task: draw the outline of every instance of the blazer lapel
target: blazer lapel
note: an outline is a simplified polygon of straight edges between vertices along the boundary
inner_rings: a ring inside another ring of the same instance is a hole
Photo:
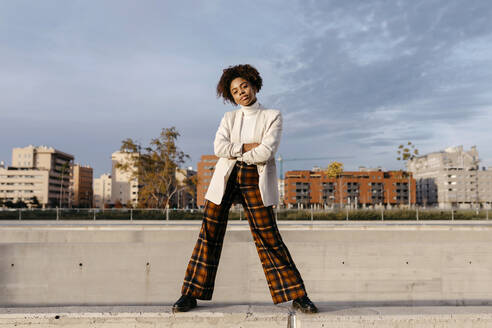
[[[256,119],[254,133],[255,138],[260,144],[262,139],[264,131],[265,121],[266,121],[264,107],[263,107],[260,102],[259,107],[259,112]],[[259,174],[262,175],[265,169],[265,165],[262,163],[257,163],[257,169]]]
[[[262,136],[263,131],[262,130],[264,126],[265,119],[264,114],[263,107],[260,103],[259,106],[259,111],[255,121],[254,136],[255,139],[259,142],[261,142]]]
[[[241,111],[240,110],[236,110],[236,111],[233,117],[234,117],[233,125],[231,133],[231,141],[234,143],[240,143],[240,136],[242,124],[243,115]]]

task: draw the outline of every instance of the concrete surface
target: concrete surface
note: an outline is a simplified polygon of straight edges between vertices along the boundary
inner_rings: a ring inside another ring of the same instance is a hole
[[[320,313],[311,315],[292,312],[290,305],[275,306],[271,305],[227,305],[207,302],[191,312],[172,314],[169,306],[149,306],[145,307],[131,306],[24,308],[0,308],[0,327],[73,327],[100,327],[121,328],[171,327],[175,328],[210,327],[274,328],[278,327],[289,328],[333,327],[356,328],[376,327],[391,328],[429,327],[438,328],[453,328],[458,327],[483,328],[492,326],[492,307],[488,306],[404,307],[342,307],[319,303]]]
[[[309,295],[315,302],[324,302],[331,306],[408,306],[449,305],[492,305],[492,226],[488,221],[378,222],[308,222],[279,223],[281,233],[305,281]],[[178,298],[185,269],[199,230],[200,222],[173,221],[169,222],[142,221],[104,222],[97,221],[67,222],[0,221],[0,306],[135,305],[170,305]],[[245,222],[234,221],[229,223],[216,282],[213,302],[239,304],[271,303],[267,285],[249,229]]]

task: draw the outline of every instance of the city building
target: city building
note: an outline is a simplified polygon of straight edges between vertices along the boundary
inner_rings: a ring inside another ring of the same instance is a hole
[[[176,171],[176,177],[178,185],[178,190],[173,198],[173,204],[178,208],[196,208],[197,201],[196,200],[196,194],[197,186],[192,184],[187,184],[186,181],[191,180],[197,175],[197,171],[193,170],[192,167],[189,167],[185,169],[177,168]]]
[[[482,168],[480,171],[479,162],[480,162],[477,148],[474,146],[468,151],[464,151],[463,146],[457,146],[448,148],[442,151],[430,153],[425,155],[416,157],[408,161],[407,166],[408,170],[412,172],[417,183],[417,203],[424,206],[437,206],[441,208],[448,208],[452,207],[465,208],[483,207],[490,208],[492,201],[492,169],[488,169]]]
[[[198,207],[204,207],[205,203],[205,196],[213,174],[215,166],[219,158],[214,155],[202,155],[200,160],[197,165],[197,182],[196,203]]]
[[[94,179],[93,186],[93,198],[94,202],[93,206],[96,208],[103,208],[111,203],[112,189],[111,187],[112,183],[112,179],[110,174],[103,174],[98,178]]]
[[[347,205],[354,207],[383,206],[407,206],[415,203],[415,180],[404,171],[394,171],[370,170],[363,168],[358,171],[346,171],[341,173],[339,177],[328,177],[324,171],[319,169],[313,170],[294,170],[286,172],[284,180],[285,191],[284,196],[284,205],[288,207],[299,207],[303,208],[314,207],[320,208],[333,207],[341,207]]]
[[[35,206],[39,206],[46,207],[50,206],[49,191],[49,170],[43,170],[8,167],[0,167],[0,199],[4,204],[8,202],[15,203],[19,201],[24,202],[28,207]],[[56,194],[51,205],[56,206],[57,201]]]
[[[82,166],[79,164],[74,164],[72,171],[71,183],[72,191],[72,207],[77,208],[88,208],[92,207],[93,201],[93,169],[89,166]]]
[[[36,203],[43,207],[69,207],[71,202],[71,191],[70,184],[71,170],[74,158],[73,155],[68,154],[50,147],[42,146],[36,147],[31,145],[23,148],[14,148],[12,151],[12,167],[0,167],[0,198],[5,202],[14,202],[21,201],[29,205],[33,205]]]
[[[139,189],[138,184],[138,180],[132,177],[132,173],[136,170],[131,165],[130,159],[132,155],[121,151],[117,151],[112,154],[111,195],[111,202],[116,206],[126,206],[128,207],[137,206],[138,202],[138,193]],[[124,170],[117,167],[117,163],[124,164],[130,164],[129,170]]]

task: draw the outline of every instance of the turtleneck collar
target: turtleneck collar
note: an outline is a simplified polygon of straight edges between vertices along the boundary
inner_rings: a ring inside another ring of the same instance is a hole
[[[240,107],[241,112],[245,114],[246,115],[252,115],[257,113],[260,109],[260,104],[258,100],[256,100],[252,105],[246,106],[241,105],[241,109]]]

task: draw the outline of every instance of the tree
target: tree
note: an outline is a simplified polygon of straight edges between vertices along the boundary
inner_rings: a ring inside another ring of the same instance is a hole
[[[37,196],[34,196],[30,198],[30,204],[32,208],[40,208],[41,206],[41,204],[40,204],[38,199]]]
[[[339,194],[340,208],[342,204],[342,188],[341,177],[343,170],[343,163],[335,161],[332,161],[328,166],[325,171],[328,177],[338,179],[339,183]]]
[[[194,202],[195,199],[196,201],[197,194],[198,176],[195,174],[184,181],[185,185],[184,188],[192,198],[193,202],[193,207],[197,205]]]
[[[4,201],[4,206],[8,208],[15,208],[15,203],[13,201],[9,200],[5,202]]]
[[[397,154],[398,155],[397,160],[401,161],[405,161],[411,160],[420,154],[418,150],[413,143],[409,141],[406,146],[402,144],[401,143],[398,147]]]
[[[198,183],[198,177],[195,173],[195,175],[187,176],[186,178],[182,179],[178,179],[177,184],[178,184],[178,188],[176,192],[178,195],[176,203],[176,208],[181,208],[182,204],[184,207],[184,203],[183,199],[185,199],[185,201],[188,194],[192,199],[192,200],[196,199],[196,194],[197,192],[196,187]],[[193,208],[195,206],[194,202],[193,204]],[[182,196],[180,198],[180,195],[184,195]]]
[[[13,202],[13,207],[16,208],[27,208],[27,205],[23,200],[19,199],[14,203]]]
[[[123,208],[123,205],[120,200],[116,200],[115,205],[114,203],[114,208],[120,209]]]
[[[121,151],[130,154],[128,161],[116,164],[116,167],[131,174],[132,179],[138,181],[139,191],[139,206],[157,208],[169,207],[170,200],[180,187],[177,182],[176,177],[176,169],[185,163],[190,157],[178,148],[176,144],[176,140],[180,135],[175,127],[162,129],[159,137],[152,139],[148,147],[143,148],[130,138],[122,141]]]
[[[408,141],[407,145],[400,144],[398,147],[397,152],[397,160],[405,162],[405,164],[414,159],[415,157],[419,155],[419,151],[418,150],[412,142]],[[410,174],[407,172],[406,174],[408,178],[408,204],[410,207],[411,203],[411,185]]]

